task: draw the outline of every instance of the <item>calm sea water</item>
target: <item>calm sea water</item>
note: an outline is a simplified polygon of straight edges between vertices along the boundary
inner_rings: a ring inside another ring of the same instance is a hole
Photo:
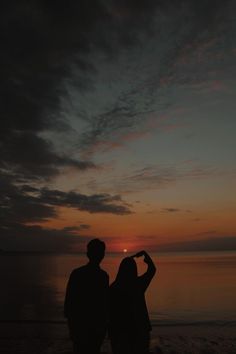
[[[146,294],[147,302],[151,319],[154,324],[193,323],[232,323],[236,321],[236,252],[220,252],[222,253],[170,254],[152,255],[158,269],[157,273]],[[1,281],[0,302],[0,321],[11,320],[53,321],[63,321],[63,306],[66,284],[71,270],[87,262],[85,256],[71,255],[13,254],[0,255],[0,277]],[[107,255],[101,265],[110,275],[110,281],[113,281],[123,255]],[[145,272],[145,265],[140,258],[138,264],[139,273]]]

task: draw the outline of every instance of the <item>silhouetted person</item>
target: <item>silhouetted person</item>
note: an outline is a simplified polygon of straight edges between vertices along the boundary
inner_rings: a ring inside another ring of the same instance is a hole
[[[116,279],[110,288],[110,314],[109,335],[111,340],[112,350],[114,354],[145,354],[149,353],[149,339],[151,327],[145,299],[145,292],[157,270],[151,258],[144,250],[131,257],[127,257],[123,259],[120,265]],[[147,270],[142,276],[138,276],[136,263],[133,257],[139,257],[144,255],[144,261],[148,266]]]
[[[109,278],[106,272],[101,269],[99,265],[105,254],[105,243],[97,239],[92,239],[87,246],[87,256],[89,260],[88,264],[73,270],[70,276],[66,292],[64,307],[64,313],[68,320],[69,332],[74,345],[74,353],[85,354],[99,354],[101,346],[106,335],[108,319],[108,302]]]

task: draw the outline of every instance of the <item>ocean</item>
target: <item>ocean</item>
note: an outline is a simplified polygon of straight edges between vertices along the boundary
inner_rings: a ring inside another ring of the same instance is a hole
[[[199,253],[186,253],[152,254],[152,258],[157,266],[157,272],[146,294],[147,303],[151,320],[154,326],[165,325],[194,324],[219,324],[224,325],[236,323],[236,252],[203,252]],[[58,254],[14,253],[14,254],[0,254],[0,277],[1,281],[0,304],[0,322],[64,323],[63,312],[63,305],[67,281],[71,271],[87,262],[86,256],[71,254]],[[125,254],[107,254],[100,266],[110,274],[110,283],[114,280],[119,264]],[[138,258],[138,270],[141,275],[145,270],[146,265]]]

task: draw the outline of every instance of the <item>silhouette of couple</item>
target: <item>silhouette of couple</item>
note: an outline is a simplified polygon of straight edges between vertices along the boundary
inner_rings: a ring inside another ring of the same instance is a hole
[[[109,288],[109,275],[103,270],[99,266],[105,254],[105,243],[97,239],[92,239],[87,246],[87,256],[89,260],[88,264],[73,270],[69,279],[66,292],[64,308],[65,317],[67,318],[70,335],[73,342],[75,354],[100,354],[100,349],[104,340],[107,330],[111,341],[112,351],[115,354],[149,354],[149,335],[151,327],[145,300],[145,292],[149,285],[156,271],[156,268],[150,256],[144,251],[139,252],[133,256],[124,258],[121,263],[115,280]],[[137,270],[137,266],[134,257],[140,257],[144,255],[144,261],[147,265],[147,271],[142,275],[138,277]]]

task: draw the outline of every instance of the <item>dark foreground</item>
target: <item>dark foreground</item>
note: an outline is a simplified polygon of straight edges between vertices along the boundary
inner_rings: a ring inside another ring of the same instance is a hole
[[[160,353],[173,354],[236,354],[236,326],[198,326],[186,325],[184,326],[171,326],[155,327],[152,332],[151,349],[151,353],[156,354]],[[0,323],[0,343],[1,353],[6,354],[11,354],[15,353],[22,354],[72,354],[71,345],[68,335],[66,324],[61,323],[50,324],[38,323]],[[107,354],[111,353],[109,341],[105,341],[103,348],[102,353]]]

